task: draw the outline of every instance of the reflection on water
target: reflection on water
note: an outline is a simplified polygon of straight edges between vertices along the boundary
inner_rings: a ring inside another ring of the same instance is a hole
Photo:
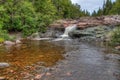
[[[58,46],[55,45],[49,42],[45,41],[31,41],[27,40],[29,41],[23,41],[23,44],[20,44],[12,46],[4,46],[0,47],[0,62],[6,62],[10,64],[11,65],[8,70],[10,69],[15,70],[20,70],[24,68],[26,66],[33,65],[31,64],[36,64],[38,62],[43,62],[44,64],[44,66],[51,66],[53,65],[58,61],[62,59],[63,59],[63,55],[62,54],[64,53],[64,49],[62,47]],[[3,69],[0,70],[0,75],[3,74]]]

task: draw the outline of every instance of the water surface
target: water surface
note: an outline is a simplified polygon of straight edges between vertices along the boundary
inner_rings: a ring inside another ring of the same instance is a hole
[[[25,41],[24,44],[20,45],[12,46],[14,47],[8,47],[10,46],[4,47],[4,46],[0,48],[0,61],[9,63],[12,65],[8,68],[6,69],[0,69],[0,76],[2,76],[7,75],[8,79],[11,80],[30,80],[38,78],[41,80],[120,80],[120,54],[117,54],[111,51],[112,49],[107,46],[104,45],[94,41],[89,42],[81,41],[76,39],[70,40],[62,40],[42,41]],[[47,66],[45,67],[43,69],[43,66]]]
[[[6,69],[7,68],[3,69],[0,69],[0,75],[3,76],[9,75],[9,72],[16,72],[17,75],[19,75],[20,71],[24,70],[22,71],[24,71],[26,66],[28,66],[35,65],[39,63],[40,65],[38,66],[52,66],[56,64],[56,62],[58,62],[60,60],[64,59],[63,55],[64,51],[64,48],[61,47],[47,41],[34,41],[27,40],[23,41],[23,44],[19,44],[11,46],[1,46],[0,49],[0,62],[5,62],[10,64],[10,67]],[[14,73],[13,76],[15,75]]]

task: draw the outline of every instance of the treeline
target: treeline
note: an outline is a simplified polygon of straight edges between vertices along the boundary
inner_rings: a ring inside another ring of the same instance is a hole
[[[57,19],[62,18],[78,18],[82,16],[86,16],[90,14],[86,11],[82,11],[80,8],[80,5],[76,4],[72,4],[71,0],[0,0],[0,28],[0,32],[2,32],[1,30],[14,31],[20,31],[25,35],[30,35],[35,32],[39,31],[40,32],[44,32],[47,26],[52,22]]]
[[[98,8],[100,9],[97,11],[93,11],[92,16],[96,16],[107,15],[119,15],[120,13],[120,0],[115,0],[117,1],[113,2],[110,0],[106,0],[104,3],[102,8]]]

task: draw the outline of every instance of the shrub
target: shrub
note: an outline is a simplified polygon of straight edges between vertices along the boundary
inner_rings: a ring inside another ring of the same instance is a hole
[[[4,39],[2,38],[0,38],[0,43],[4,42]]]
[[[112,38],[111,41],[112,45],[120,45],[120,27],[117,27],[117,28],[113,30]]]

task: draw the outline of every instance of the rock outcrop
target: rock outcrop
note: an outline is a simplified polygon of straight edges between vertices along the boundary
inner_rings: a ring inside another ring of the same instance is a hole
[[[97,39],[101,40],[105,40],[106,42],[107,37],[106,39],[106,35],[110,30],[111,32],[112,28],[107,26],[98,26],[94,27],[90,27],[82,30],[74,30],[73,32],[69,33],[69,36],[73,38],[81,38],[87,40],[91,40],[92,39],[97,40]]]
[[[78,28],[82,29],[90,27],[98,26],[103,25],[119,25],[120,23],[120,16],[118,15],[114,15],[112,16],[108,16],[94,17],[82,17],[78,19],[74,20],[70,19],[62,20],[58,20],[56,21],[52,24],[49,26],[51,27],[54,28],[52,27],[59,28],[64,28],[70,25],[77,24]]]

